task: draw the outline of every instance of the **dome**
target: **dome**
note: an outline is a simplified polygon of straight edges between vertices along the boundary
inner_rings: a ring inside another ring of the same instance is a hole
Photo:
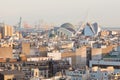
[[[75,26],[71,25],[73,24],[67,23],[65,23],[61,25],[62,28],[71,29],[75,30]]]
[[[73,24],[68,23],[64,23],[64,25],[63,23],[57,31],[57,35],[64,38],[68,38],[67,39],[73,36],[74,35],[76,31],[75,30],[75,26],[71,25]]]

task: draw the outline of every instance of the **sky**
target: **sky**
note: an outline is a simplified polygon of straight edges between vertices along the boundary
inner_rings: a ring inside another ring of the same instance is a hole
[[[120,26],[120,0],[0,0],[0,22],[5,22],[6,24],[15,25],[19,22],[19,18],[22,17],[22,22],[26,22],[32,25],[39,24],[37,23],[44,22],[50,24],[60,25],[64,23],[69,22],[73,24],[78,24],[83,21],[92,22],[98,22],[101,26],[110,27],[116,27]]]

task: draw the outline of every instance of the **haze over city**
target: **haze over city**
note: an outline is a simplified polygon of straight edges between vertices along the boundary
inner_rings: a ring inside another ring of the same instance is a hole
[[[82,21],[86,21],[85,20],[89,22],[97,22],[101,25],[107,27],[119,27],[120,25],[119,20],[120,22],[120,0],[0,0],[0,22],[4,22],[11,25],[15,25],[18,23],[20,15],[22,17],[23,21],[25,21],[32,25],[38,24],[37,23],[41,20],[42,20],[48,23],[51,23],[57,25],[61,25],[62,23],[69,22],[75,24],[77,24]]]
[[[120,21],[120,0],[0,0],[0,80],[120,80]]]

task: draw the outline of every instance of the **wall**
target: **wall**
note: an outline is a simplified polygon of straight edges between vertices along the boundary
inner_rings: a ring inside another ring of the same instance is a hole
[[[8,80],[9,79],[13,80],[14,76],[15,75],[10,74],[12,75],[4,75],[4,80]]]
[[[102,49],[100,48],[92,48],[91,52],[92,58],[92,60],[100,60],[102,57]]]
[[[30,43],[24,42],[22,44],[22,53],[27,55],[30,54]]]
[[[5,58],[12,58],[13,54],[12,53],[12,48],[10,47],[0,47],[0,57]]]
[[[54,60],[61,60],[61,53],[56,51],[55,52],[51,52],[51,53],[49,52],[48,51],[47,56],[53,59]]]
[[[116,45],[110,45],[105,48],[102,48],[102,53],[105,54],[106,54],[113,50],[114,47],[116,47]]]

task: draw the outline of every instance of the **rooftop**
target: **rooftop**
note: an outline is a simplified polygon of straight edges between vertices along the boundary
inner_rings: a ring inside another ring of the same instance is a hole
[[[24,75],[25,74],[21,71],[13,70],[15,71],[10,71],[6,70],[8,71],[0,71],[0,74],[7,75],[9,75],[16,74],[16,75],[20,74]]]
[[[103,57],[105,58],[120,58],[120,54],[118,55],[112,55],[108,54]]]
[[[74,26],[70,23],[65,23],[60,26],[67,29],[69,29],[71,31],[75,31],[75,26]]]

